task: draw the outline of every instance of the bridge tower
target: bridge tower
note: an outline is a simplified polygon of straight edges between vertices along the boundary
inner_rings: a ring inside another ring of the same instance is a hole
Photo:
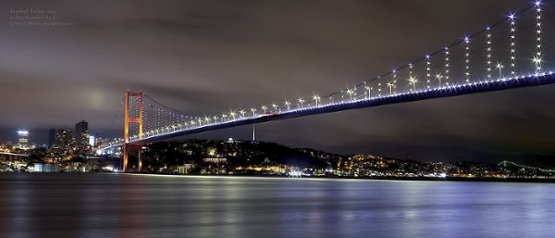
[[[142,139],[143,135],[143,92],[135,93],[131,93],[128,89],[125,95],[125,116],[124,135],[123,152],[124,156],[123,161],[123,167],[122,169],[124,173],[127,169],[128,161],[128,154],[131,149],[137,150],[138,154],[138,172],[140,172],[142,167],[141,154],[140,155],[141,144],[133,144],[129,143],[129,127],[131,123],[138,123],[139,128],[138,133],[139,139]],[[130,117],[130,99],[135,99],[139,104],[139,117]]]

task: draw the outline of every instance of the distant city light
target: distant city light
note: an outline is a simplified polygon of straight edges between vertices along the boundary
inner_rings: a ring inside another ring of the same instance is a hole
[[[29,131],[27,130],[18,130],[17,132],[18,136],[27,136],[29,135]]]
[[[96,145],[96,141],[95,136],[91,136],[93,135],[89,136],[89,144],[92,148],[93,147]]]
[[[290,171],[289,174],[289,176],[294,177],[301,177],[302,173],[302,172],[298,170],[293,170],[295,171]]]

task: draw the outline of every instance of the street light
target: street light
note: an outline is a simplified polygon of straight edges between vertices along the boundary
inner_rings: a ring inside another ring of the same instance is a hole
[[[496,67],[499,71],[499,78],[502,78],[502,70],[504,67],[501,63],[497,63]]]
[[[350,89],[346,89],[348,90],[346,91],[349,96],[350,96],[350,100],[352,101],[353,99],[354,91]]]
[[[441,81],[443,77],[444,76],[438,73],[437,75],[436,73],[436,77],[438,80],[439,86],[440,88],[442,84]]]
[[[321,98],[319,97],[321,96],[315,95],[313,97],[314,101],[315,99],[316,105],[317,107],[318,105],[318,104]]]
[[[392,89],[394,85],[393,83],[387,83],[387,85],[389,88],[390,96],[392,93]]]
[[[267,107],[264,105],[262,105],[261,108],[263,111],[265,115],[267,111]]]
[[[255,116],[256,108],[252,108],[250,109],[252,113],[253,118]]]
[[[242,117],[244,117],[246,112],[244,112],[246,111],[242,109],[238,112],[240,113]]]
[[[416,82],[417,82],[416,78],[412,77],[411,76],[408,80],[410,85],[411,84],[413,87],[413,91],[416,91],[415,86]]]
[[[365,86],[365,88],[367,91],[367,99],[371,98],[371,90],[374,88],[367,86]]]
[[[299,98],[298,100],[300,104],[300,107],[303,108],[304,99],[303,98]]]
[[[235,115],[237,114],[233,111],[230,111],[230,114],[232,117],[234,121],[236,119]]]
[[[290,110],[290,104],[292,104],[288,101],[286,99],[284,103],[287,108],[287,110]]]

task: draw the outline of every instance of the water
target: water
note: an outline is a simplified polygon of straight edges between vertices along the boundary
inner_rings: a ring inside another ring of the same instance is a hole
[[[0,237],[256,237],[553,237],[555,213],[555,184],[495,183],[418,181],[390,181],[224,177],[156,176],[112,174],[0,174]]]

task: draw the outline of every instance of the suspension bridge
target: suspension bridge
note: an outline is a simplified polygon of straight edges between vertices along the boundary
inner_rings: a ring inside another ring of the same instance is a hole
[[[235,109],[210,115],[197,115],[184,113],[163,104],[142,92],[135,93],[127,91],[123,102],[125,115],[124,136],[111,142],[103,150],[108,151],[123,147],[123,172],[127,169],[130,151],[138,151],[138,171],[141,171],[142,164],[140,151],[143,144],[185,135],[245,125],[352,109],[373,107],[382,105],[461,95],[551,84],[555,83],[555,75],[548,67],[550,50],[555,54],[555,49],[550,49],[548,42],[555,42],[555,32],[544,32],[544,29],[554,29],[555,25],[549,25],[554,15],[545,15],[548,6],[541,1],[537,1],[517,11],[509,13],[498,21],[484,27],[471,34],[464,34],[452,43],[425,54],[371,79],[327,95],[313,95],[303,98],[241,109]]]

